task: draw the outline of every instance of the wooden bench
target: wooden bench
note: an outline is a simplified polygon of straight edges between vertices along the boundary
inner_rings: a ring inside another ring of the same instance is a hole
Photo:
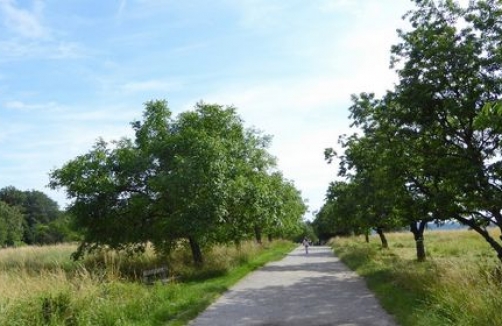
[[[149,270],[144,270],[142,274],[142,279],[145,284],[151,285],[158,281],[162,282],[164,284],[168,282],[168,268],[164,266],[162,267],[161,267]]]

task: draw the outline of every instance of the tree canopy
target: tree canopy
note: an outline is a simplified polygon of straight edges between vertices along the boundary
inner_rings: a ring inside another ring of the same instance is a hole
[[[62,167],[51,172],[50,186],[54,188],[64,187],[72,203],[68,209],[76,218],[77,224],[85,234],[76,256],[94,249],[106,246],[115,249],[132,251],[144,249],[147,243],[153,244],[158,251],[166,253],[181,242],[187,241],[192,251],[194,262],[199,264],[203,262],[202,248],[214,243],[239,242],[255,233],[259,239],[262,231],[276,234],[299,225],[306,208],[298,191],[276,171],[275,160],[267,151],[270,139],[254,130],[245,128],[234,107],[225,107],[215,104],[197,103],[193,110],[182,112],[175,119],[165,101],[151,101],[146,103],[142,121],[131,122],[135,139],[124,138],[108,143],[100,139],[89,152],[70,161]]]
[[[9,226],[4,228],[0,221],[0,232],[9,234],[8,239],[4,244],[0,240],[0,245],[13,245],[18,242],[22,242],[26,244],[47,244],[60,242],[76,238],[76,234],[71,229],[71,218],[61,211],[57,203],[42,192],[36,190],[22,191],[12,186],[8,186],[0,189],[0,203],[2,206],[0,217]]]
[[[0,247],[5,246],[13,246],[16,242],[20,242],[22,238],[23,224],[23,216],[18,208],[9,206],[6,202],[0,201]]]

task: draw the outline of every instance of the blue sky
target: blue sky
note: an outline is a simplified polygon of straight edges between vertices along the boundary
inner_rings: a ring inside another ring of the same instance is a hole
[[[211,1],[131,0],[70,0],[0,0],[0,187],[11,185],[19,189],[44,191],[63,206],[67,203],[63,191],[56,192],[47,188],[49,171],[88,151],[99,136],[110,140],[132,135],[129,122],[141,118],[144,102],[153,99],[166,99],[174,114],[190,109],[199,101],[236,106],[247,127],[255,127],[274,137],[270,150],[278,159],[279,168],[302,192],[312,212],[320,208],[329,182],[336,178],[337,166],[325,164],[323,153],[325,147],[337,147],[338,135],[350,132],[348,114],[351,94],[366,91],[380,93],[392,87],[396,75],[389,69],[390,45],[397,43],[396,28],[407,25],[400,18],[413,4],[407,0],[215,0]]]

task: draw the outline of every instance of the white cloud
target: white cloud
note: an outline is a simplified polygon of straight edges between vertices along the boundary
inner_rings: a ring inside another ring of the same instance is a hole
[[[88,51],[79,43],[72,41],[66,41],[58,38],[58,33],[53,31],[48,25],[44,23],[44,2],[40,0],[33,0],[30,8],[21,6],[27,2],[18,2],[14,0],[0,0],[0,21],[10,33],[3,33],[0,37],[0,62],[5,61],[20,60],[28,58],[33,59],[72,59],[85,57]]]
[[[38,40],[32,40],[28,41],[15,38],[8,40],[0,41],[0,63],[3,61],[11,61],[27,59],[51,59],[55,60],[66,59],[77,59],[86,57],[88,52],[83,46],[78,43],[53,40],[46,40],[42,41]]]
[[[50,35],[50,30],[41,23],[41,16],[44,2],[35,0],[31,9],[26,9],[18,7],[16,2],[13,0],[0,0],[0,11],[2,12],[4,20],[4,25],[12,31],[22,37],[33,39],[45,38]]]
[[[56,108],[57,108],[57,103],[53,102],[37,104],[28,104],[22,101],[16,100],[12,101],[7,101],[3,106],[8,109],[17,110],[29,111],[36,110],[52,110]]]
[[[271,152],[279,158],[279,167],[287,178],[292,179],[309,201],[312,210],[320,208],[329,182],[336,178],[337,164],[328,165],[324,160],[323,152],[326,147],[337,146],[338,135],[350,132],[348,119],[351,94],[366,91],[380,93],[391,86],[396,77],[388,68],[390,46],[396,38],[395,31],[410,2],[390,0],[317,0],[312,2],[273,0],[218,0],[210,3],[167,0],[115,0],[108,12],[100,10],[102,3],[92,1],[84,12],[72,12],[69,5],[59,7],[58,1],[51,2],[51,9],[66,10],[75,20],[54,15],[43,16],[42,1],[24,0],[0,0],[0,19],[10,29],[0,36],[0,61],[20,61],[2,65],[5,78],[0,107],[0,140],[3,154],[9,152],[9,166],[1,158],[0,184],[10,184],[22,188],[44,188],[48,181],[47,172],[80,154],[87,152],[99,136],[109,140],[131,135],[130,121],[141,118],[141,103],[152,98],[163,98],[168,94],[177,111],[191,109],[198,100],[235,105],[248,127],[255,126],[274,136]],[[40,74],[37,68],[45,65],[44,59],[78,58],[71,62],[61,62],[61,68],[73,73],[68,94],[57,89],[59,80],[48,75],[42,80],[19,79],[29,68]],[[53,93],[45,91],[47,82],[57,90]],[[93,28],[98,20],[102,25],[98,34]],[[73,31],[79,31],[78,39],[71,39]],[[31,66],[27,68],[22,63],[26,59]]]

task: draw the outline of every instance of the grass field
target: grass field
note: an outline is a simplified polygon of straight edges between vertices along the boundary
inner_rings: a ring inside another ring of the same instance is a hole
[[[425,243],[427,254],[427,262],[416,262],[415,244],[411,233],[387,233],[390,249],[382,250],[377,236],[372,237],[369,244],[364,242],[364,238],[335,238],[331,243],[337,255],[349,266],[365,278],[370,289],[375,292],[385,309],[395,316],[401,326],[443,326],[447,325],[464,326],[482,325],[487,326],[502,326],[502,280],[501,265],[490,246],[475,232],[466,230],[425,232]]]
[[[172,281],[167,284],[158,283],[151,286],[142,284],[139,276],[143,270],[167,263],[157,258],[150,252],[134,258],[108,253],[97,254],[78,262],[70,261],[70,255],[77,247],[73,245],[64,245],[41,247],[28,247],[0,250],[0,325],[63,325],[67,326],[90,325],[184,325],[201,311],[230,286],[251,271],[270,261],[280,259],[296,245],[279,241],[260,246],[251,242],[243,244],[239,250],[233,247],[216,247],[206,253],[206,265],[202,268],[195,268],[190,262],[191,258],[187,249],[177,250],[168,262]]]

